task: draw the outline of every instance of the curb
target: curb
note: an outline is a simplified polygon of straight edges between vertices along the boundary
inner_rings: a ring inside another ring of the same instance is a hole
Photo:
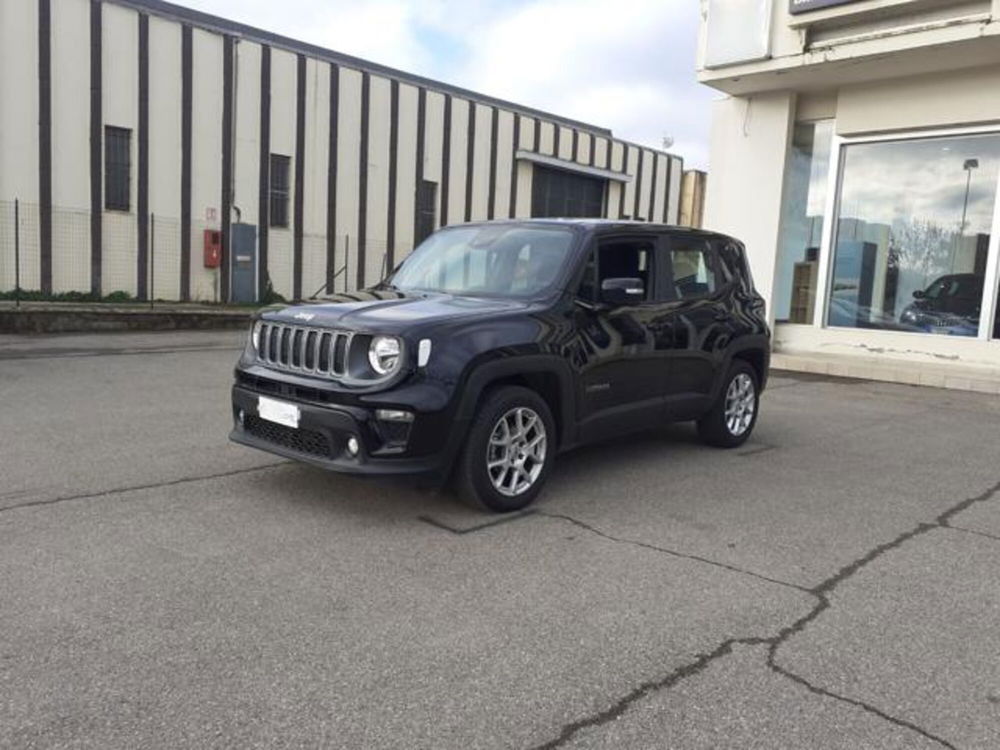
[[[50,309],[0,309],[0,333],[19,334],[125,331],[206,330],[231,330],[242,329],[249,325],[250,312],[198,310],[136,310]]]

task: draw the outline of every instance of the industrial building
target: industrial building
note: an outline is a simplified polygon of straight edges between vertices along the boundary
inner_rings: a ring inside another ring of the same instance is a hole
[[[48,294],[78,291],[100,296],[117,291],[142,299],[255,302],[273,292],[287,298],[307,297],[321,289],[352,289],[375,283],[431,231],[442,225],[507,217],[595,216],[675,223],[680,220],[683,161],[680,157],[618,139],[608,130],[412,75],[159,0],[0,0],[0,225],[0,292],[18,286]],[[699,217],[687,210],[684,219],[696,225]],[[693,174],[695,193],[703,181]],[[696,195],[687,205],[701,207]]]
[[[1000,0],[703,0],[698,80],[726,94],[714,106],[705,224],[746,240],[758,287],[766,294],[774,324],[775,364],[789,368],[1000,393],[1000,202],[1000,99],[993,94],[1000,86]]]

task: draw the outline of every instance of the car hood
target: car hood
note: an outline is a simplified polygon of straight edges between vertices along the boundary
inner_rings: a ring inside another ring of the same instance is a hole
[[[506,299],[452,296],[444,294],[410,293],[385,290],[368,290],[329,296],[295,305],[268,309],[262,312],[262,318],[298,325],[329,327],[373,333],[398,333],[416,325],[477,316],[486,316],[526,310],[530,305],[528,301]]]

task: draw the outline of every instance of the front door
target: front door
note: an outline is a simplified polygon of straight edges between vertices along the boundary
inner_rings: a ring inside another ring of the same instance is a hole
[[[658,349],[654,332],[664,311],[657,301],[655,259],[659,239],[653,234],[601,237],[591,254],[575,313],[578,338],[574,364],[579,374],[580,391],[578,395],[581,439],[587,441],[661,423],[663,418],[663,393],[667,363],[666,353]],[[601,282],[611,278],[639,279],[644,288],[646,299],[641,302],[620,306],[609,306],[600,301]]]

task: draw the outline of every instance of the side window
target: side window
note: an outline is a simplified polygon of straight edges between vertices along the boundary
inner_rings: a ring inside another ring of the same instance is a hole
[[[645,300],[652,300],[653,286],[652,262],[654,251],[654,241],[646,239],[615,239],[602,241],[598,248],[598,279],[597,288],[599,292],[604,280],[614,278],[623,278],[638,279],[642,281],[646,294]]]
[[[670,269],[669,291],[674,299],[682,300],[697,298],[714,293],[720,285],[716,274],[709,243],[702,239],[682,237],[675,237],[670,240],[668,253]]]

